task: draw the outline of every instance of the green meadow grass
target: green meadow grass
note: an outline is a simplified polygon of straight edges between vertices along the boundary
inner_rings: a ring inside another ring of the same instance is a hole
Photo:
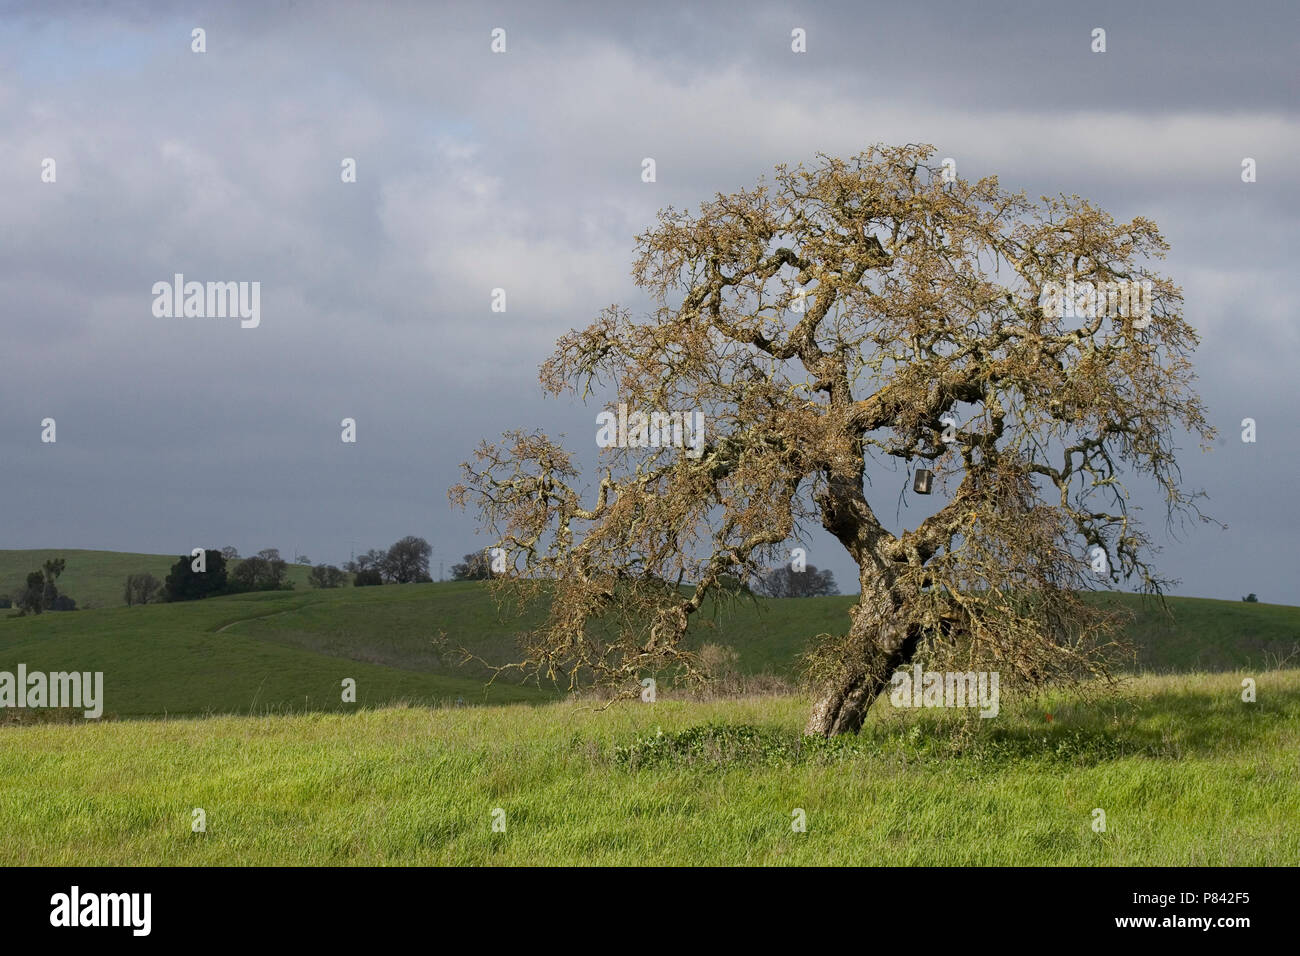
[[[473,864],[1300,865],[1300,670],[1293,669],[1300,644],[1300,607],[1170,598],[1170,613],[1131,595],[1097,596],[1131,609],[1137,672],[1116,696],[1087,699],[1064,692],[1035,699],[1004,698],[998,718],[897,710],[881,699],[860,736],[818,743],[799,734],[810,702],[798,694],[699,701],[662,693],[657,704],[621,703],[602,710],[544,687],[497,680],[479,663],[462,664],[457,648],[501,664],[516,657],[516,634],[530,622],[503,618],[483,584],[472,582],[316,590],[299,581],[297,589],[134,608],[121,606],[31,617],[0,616],[0,669],[104,671],[106,719],[88,722],[65,712],[4,710],[0,740],[0,864]],[[739,603],[702,612],[691,641],[733,647],[742,673],[790,678],[811,636],[843,629],[853,597]],[[137,570],[163,575],[173,558],[96,552],[0,552],[0,575],[56,555],[69,561],[60,586],[116,604],[108,583]],[[1258,702],[1241,702],[1241,680],[1258,680]],[[358,703],[342,702],[341,681],[356,679]],[[207,811],[207,832],[190,831],[195,806]],[[807,833],[790,828],[795,808],[806,813]],[[1106,832],[1091,829],[1096,808],[1106,811]],[[491,830],[497,808],[504,812],[505,833]]]
[[[1001,714],[990,721],[898,710],[881,700],[861,736],[818,745],[800,739],[808,701],[798,696],[698,702],[621,703],[603,711],[566,701],[538,706],[364,709],[351,713],[143,720],[9,727],[0,736],[0,862],[6,865],[453,864],[1300,865],[1300,670],[1257,672],[1258,702],[1240,701],[1241,673],[1138,678],[1111,699],[1087,702],[1067,695],[1015,702],[1004,696]],[[206,811],[206,833],[190,830],[194,807]],[[806,811],[807,832],[792,831],[794,809]],[[1096,808],[1106,811],[1106,832],[1092,830]],[[493,810],[504,811],[505,832],[492,832]]]

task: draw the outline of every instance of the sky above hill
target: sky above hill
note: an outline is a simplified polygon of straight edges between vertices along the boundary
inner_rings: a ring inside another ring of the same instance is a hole
[[[1173,247],[1162,268],[1184,288],[1186,317],[1204,338],[1195,363],[1219,441],[1209,454],[1184,441],[1183,481],[1209,494],[1206,510],[1225,525],[1168,529],[1152,488],[1133,487],[1177,593],[1300,604],[1293,540],[1300,520],[1296,489],[1297,269],[1300,14],[1288,3],[898,4],[600,4],[119,3],[107,10],[57,3],[0,3],[0,323],[0,548],[70,547],[178,554],[195,546],[279,549],[331,562],[414,533],[434,544],[434,573],[487,542],[445,494],[478,441],[519,425],[563,434],[590,464],[598,406],[544,398],[536,374],[556,339],[612,303],[647,308],[630,277],[634,238],[668,204],[681,208],[752,184],[775,165],[855,153],[871,143],[931,142],[968,179],[990,174],[1031,196],[1080,193],[1121,219],[1154,218]],[[187,280],[260,282],[260,322],[155,315],[153,285],[181,273]],[[806,540],[810,560],[856,591],[851,562],[826,534]],[[898,501],[903,472],[879,476],[870,499],[891,526],[916,521]],[[340,442],[341,419],[356,419],[357,443]],[[791,29],[806,29],[807,54],[791,52]],[[490,310],[493,288],[507,290],[506,312]],[[41,442],[43,419],[56,419],[57,442]],[[1093,28],[1106,29],[1106,53],[1091,51]],[[493,28],[506,30],[506,53],[491,52]],[[656,182],[642,182],[642,158],[656,159]],[[1257,182],[1242,182],[1243,158],[1256,160]],[[1257,441],[1240,440],[1245,417],[1256,420]],[[344,159],[356,160],[356,183],[342,182]],[[193,52],[193,29],[203,28],[206,52]],[[55,182],[42,181],[45,159],[55,159]]]

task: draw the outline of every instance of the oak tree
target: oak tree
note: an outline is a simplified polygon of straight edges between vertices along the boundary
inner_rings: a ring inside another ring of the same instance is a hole
[[[415,536],[406,536],[391,546],[381,564],[381,570],[385,577],[397,583],[427,582],[432,580],[429,573],[429,563],[433,548],[425,539]]]
[[[654,310],[640,318],[611,305],[586,328],[566,334],[540,372],[547,392],[589,398],[604,386],[630,408],[667,412],[702,409],[707,426],[703,450],[640,441],[605,449],[599,478],[584,486],[572,454],[542,432],[519,430],[480,446],[450,497],[476,508],[512,563],[498,586],[546,591],[550,614],[524,638],[524,665],[541,675],[610,684],[635,692],[640,675],[674,670],[700,677],[700,660],[687,647],[687,629],[724,578],[748,578],[778,561],[814,522],[835,538],[859,568],[860,597],[841,634],[819,636],[806,661],[815,696],[805,732],[824,735],[855,732],[894,670],[922,657],[933,667],[998,670],[1004,683],[1108,678],[1117,635],[1114,618],[1082,592],[1125,584],[1157,594],[1165,584],[1151,564],[1153,548],[1129,494],[1134,481],[1153,481],[1171,517],[1203,518],[1181,481],[1175,445],[1187,433],[1205,448],[1214,435],[1194,389],[1190,356],[1199,338],[1183,317],[1181,290],[1151,267],[1168,247],[1153,221],[1140,217],[1122,223],[1077,195],[1030,200],[987,177],[971,183],[934,162],[932,146],[873,147],[847,161],[823,156],[812,168],[777,166],[774,179],[703,204],[697,215],[668,208],[637,241],[634,282],[652,298]],[[933,486],[927,514],[909,524],[884,517],[922,468]]]

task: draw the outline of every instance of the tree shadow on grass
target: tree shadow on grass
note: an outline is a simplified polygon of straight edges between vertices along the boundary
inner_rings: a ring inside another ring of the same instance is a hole
[[[808,737],[791,727],[760,724],[711,723],[669,732],[642,733],[616,744],[596,758],[629,770],[669,766],[716,770],[739,765],[769,766],[865,760],[948,766],[965,770],[996,769],[1027,762],[1083,767],[1132,758],[1163,760],[1228,757],[1267,742],[1285,727],[1300,737],[1300,687],[1270,688],[1265,702],[1245,703],[1228,683],[1222,693],[1180,690],[1160,691],[1150,695],[1065,702],[1051,712],[1031,708],[1026,701],[1002,711],[998,718],[982,719],[970,712],[893,710],[869,720],[859,735],[827,739]]]

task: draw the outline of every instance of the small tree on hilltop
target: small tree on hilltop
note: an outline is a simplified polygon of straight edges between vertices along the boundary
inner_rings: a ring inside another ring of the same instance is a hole
[[[66,563],[64,558],[46,560],[42,565],[44,581],[42,592],[42,605],[45,610],[52,610],[57,602],[59,594],[56,584],[57,579],[65,568]]]
[[[195,557],[183,554],[172,567],[164,583],[164,600],[169,602],[201,599],[206,597],[224,593],[227,587],[228,575],[225,559],[220,551],[209,549],[203,552],[204,563],[202,572],[194,569]]]
[[[319,564],[312,568],[308,576],[309,583],[316,588],[328,589],[340,587],[346,579],[345,572],[337,567],[326,564]]]
[[[451,568],[452,580],[487,580],[493,577],[490,559],[486,552],[473,552],[463,556],[462,562],[453,564]]]
[[[265,591],[291,589],[286,583],[288,563],[279,558],[269,558],[262,556],[268,553],[279,554],[273,549],[268,549],[256,556],[244,559],[238,563],[230,573],[230,583],[232,588],[242,591]]]
[[[381,586],[384,582],[381,574],[376,568],[368,568],[355,572],[354,587]]]
[[[388,551],[377,549],[371,549],[368,551],[355,557],[344,565],[345,569],[354,574],[373,569],[382,572],[382,568],[387,558]]]
[[[25,585],[20,591],[16,603],[22,617],[30,613],[39,615],[44,609],[44,595],[45,577],[41,571],[33,571],[28,574],[25,581]]]
[[[755,577],[755,590],[768,597],[777,598],[801,598],[834,595],[839,593],[833,574],[830,570],[819,570],[813,565],[809,565],[802,571],[796,571],[787,565],[783,565]]]
[[[128,606],[139,605],[145,605],[155,600],[162,587],[162,583],[150,573],[128,575],[124,587],[124,600]]]
[[[413,536],[407,536],[392,545],[385,557],[382,568],[385,576],[398,583],[410,583],[431,580],[429,573],[429,564],[432,548],[425,539]]]

